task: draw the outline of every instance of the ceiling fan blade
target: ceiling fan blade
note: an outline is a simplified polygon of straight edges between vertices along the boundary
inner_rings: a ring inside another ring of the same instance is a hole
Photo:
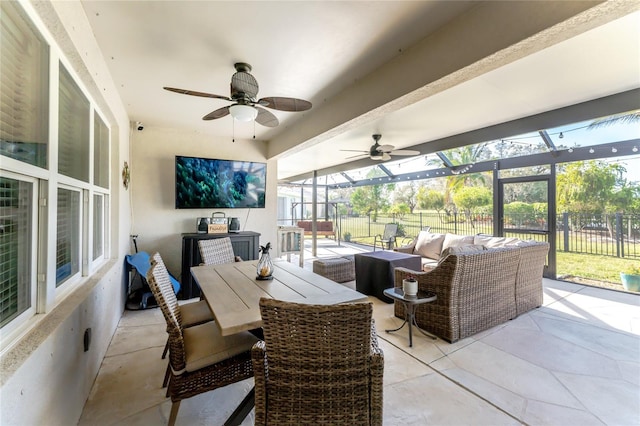
[[[363,153],[365,154],[361,154],[347,157],[344,159],[349,159],[361,157],[365,157],[367,154],[368,153]]]
[[[203,97],[212,98],[222,99],[226,100],[231,101],[231,98],[224,96],[218,95],[202,92],[188,90],[170,87],[163,87],[163,89],[173,92],[181,94]]]
[[[416,150],[394,150],[389,153],[392,155],[407,156],[411,156],[420,155],[420,152]]]
[[[378,151],[383,152],[388,152],[394,150],[395,147],[392,145],[379,145],[377,148]]]
[[[382,154],[382,161],[387,161],[391,159],[391,156],[387,153],[386,152]]]
[[[255,120],[257,123],[267,127],[274,127],[278,126],[279,122],[276,116],[270,112],[264,109],[257,106],[253,106],[258,110],[258,114]]]
[[[367,154],[370,152],[366,150],[347,150],[343,149],[339,151],[344,152],[358,152],[362,153]]]
[[[309,110],[312,106],[310,102],[300,99],[284,97],[267,97],[259,100],[257,103],[265,107],[278,110],[285,111],[296,112]]]
[[[220,108],[208,114],[203,117],[203,120],[211,120],[221,118],[225,116],[229,115],[229,106],[225,106],[225,107]]]

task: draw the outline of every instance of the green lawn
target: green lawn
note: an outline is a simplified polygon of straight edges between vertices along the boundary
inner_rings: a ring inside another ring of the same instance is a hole
[[[640,259],[624,258],[586,254],[565,253],[559,251],[557,254],[557,275],[560,276],[568,275],[601,281],[616,283],[621,284],[620,272],[632,265],[636,265],[640,263]]]

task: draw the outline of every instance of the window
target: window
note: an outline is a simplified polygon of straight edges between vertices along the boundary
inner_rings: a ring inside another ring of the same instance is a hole
[[[28,22],[14,2],[0,1],[1,28],[0,33],[0,154],[43,168],[47,167],[49,83],[48,72],[49,49],[32,25]]]
[[[110,159],[110,126],[88,96],[88,92],[66,61],[57,45],[37,29],[43,24],[30,8],[23,9],[21,1],[0,1],[0,308],[1,348],[20,333],[13,333],[22,328],[38,312],[43,313],[75,290],[74,283],[82,284],[81,276],[89,276],[108,257],[110,217],[109,211]],[[58,135],[50,135],[52,117],[58,120]],[[51,106],[49,92],[58,93],[58,101]],[[55,251],[48,249],[55,237]],[[58,69],[53,79],[49,71]],[[48,152],[58,153],[49,157]]]
[[[94,184],[106,189],[110,188],[109,187],[109,132],[107,127],[98,114],[94,111]]]
[[[80,238],[81,212],[80,208],[81,192],[63,188],[59,188],[57,198],[58,202],[57,209],[58,215],[57,222],[56,257],[56,287],[58,287],[70,278],[78,273],[80,269]]]
[[[0,176],[0,266],[0,327],[3,327],[18,316],[32,307],[32,282],[34,274],[32,268],[32,246],[34,186],[32,182],[28,182],[3,176]]]
[[[93,206],[93,242],[92,259],[96,260],[104,255],[104,242],[105,226],[104,215],[105,205],[104,201],[105,197],[101,194],[94,194],[93,199],[94,199]]]
[[[58,159],[58,171],[62,174],[89,183],[90,107],[89,103],[64,66],[60,63],[59,102]]]

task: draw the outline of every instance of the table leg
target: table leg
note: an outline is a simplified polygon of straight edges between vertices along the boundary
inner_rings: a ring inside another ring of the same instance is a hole
[[[227,420],[224,425],[227,426],[239,426],[255,406],[255,388],[252,387],[250,391],[247,395],[230,416]]]
[[[434,335],[421,329],[418,325],[415,319],[415,314],[413,317],[413,322],[417,330],[421,332],[424,335],[434,340],[437,340],[437,336]]]

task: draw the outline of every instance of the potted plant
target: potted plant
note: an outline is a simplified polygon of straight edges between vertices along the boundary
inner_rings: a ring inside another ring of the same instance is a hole
[[[630,266],[622,272],[620,274],[621,279],[624,289],[628,291],[640,292],[640,266]]]
[[[351,233],[348,231],[347,231],[343,233],[343,238],[345,242],[350,242],[351,240]]]

